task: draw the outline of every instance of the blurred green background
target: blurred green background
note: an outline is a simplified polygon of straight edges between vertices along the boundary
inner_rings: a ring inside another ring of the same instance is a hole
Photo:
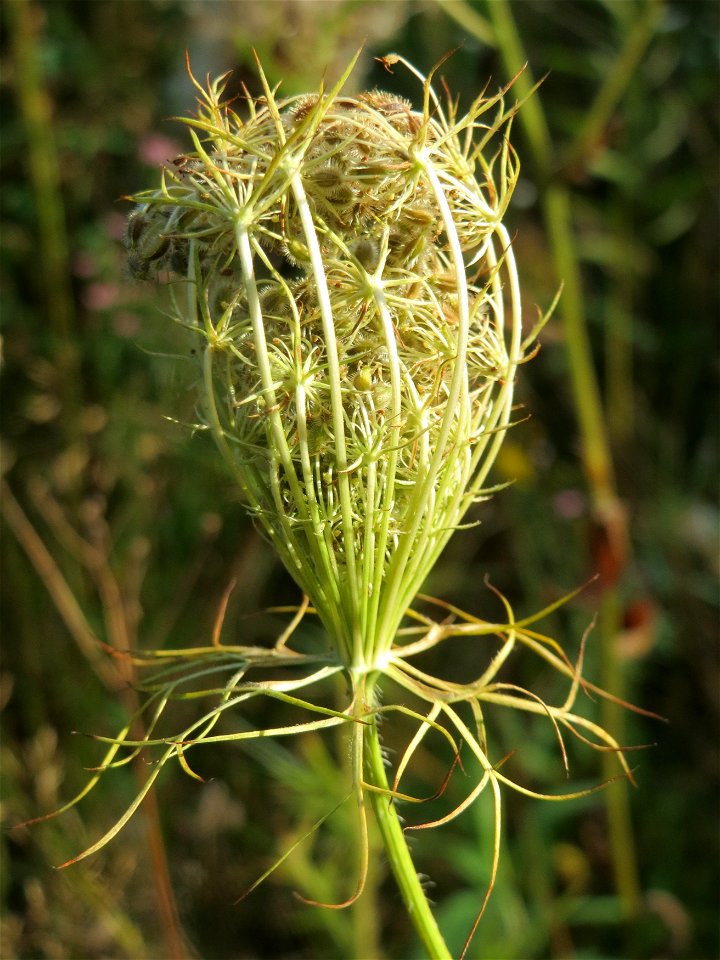
[[[157,167],[189,147],[182,127],[167,118],[192,110],[195,95],[184,69],[187,48],[197,77],[232,70],[231,87],[258,91],[250,47],[287,94],[315,89],[324,71],[336,75],[361,41],[366,45],[351,84],[418,97],[417,87],[400,68],[390,75],[374,58],[395,50],[425,71],[452,49],[441,73],[462,104],[504,83],[527,61],[515,90],[546,77],[513,128],[524,170],[511,212],[529,325],[564,280],[564,293],[536,359],[523,368],[518,391],[529,419],[509,435],[495,478],[517,483],[477,510],[480,527],[455,535],[427,590],[483,618],[500,615],[485,574],[525,616],[600,572],[600,578],[547,626],[573,657],[595,612],[600,619],[588,642],[585,673],[622,697],[666,717],[666,723],[609,707],[602,716],[624,744],[653,744],[631,756],[638,788],[619,783],[580,802],[552,804],[509,796],[500,877],[469,956],[480,958],[713,958],[718,956],[718,535],[717,476],[718,4],[688,0],[522,0],[255,2],[172,0],[12,0],[4,6],[2,49],[2,413],[4,474],[2,544],[2,958],[396,958],[421,956],[380,852],[375,854],[368,892],[352,912],[323,911],[301,905],[292,890],[317,898],[342,896],[353,856],[343,813],[244,902],[233,902],[322,812],[342,773],[342,745],[313,737],[251,749],[211,748],[194,760],[209,783],[200,785],[176,771],[162,778],[156,797],[101,854],[61,872],[52,869],[98,838],[125,808],[143,775],[142,764],[113,772],[82,804],[54,820],[18,831],[12,825],[58,807],[82,787],[99,749],[72,731],[113,734],[136,701],[127,667],[98,649],[93,634],[121,648],[207,643],[224,592],[233,577],[241,584],[230,597],[223,637],[232,642],[269,643],[283,620],[260,612],[274,603],[298,603],[298,593],[248,521],[209,441],[174,422],[192,419],[191,366],[165,356],[186,348],[158,308],[157,291],[129,280],[123,262],[124,196],[157,182]],[[450,945],[459,951],[483,896],[489,873],[491,811],[488,797],[444,829],[419,833],[413,847]],[[499,712],[487,718],[500,755],[517,747],[515,774],[530,787],[551,792],[588,785],[613,774],[591,750],[574,750],[567,785],[549,723],[529,725]],[[504,676],[550,698],[563,695],[540,667],[517,656]],[[446,764],[428,748],[414,772],[416,793],[432,794]],[[487,653],[459,647],[445,670],[475,676]],[[399,750],[408,731],[387,725],[387,745]],[[459,776],[448,787],[457,804],[466,791]]]

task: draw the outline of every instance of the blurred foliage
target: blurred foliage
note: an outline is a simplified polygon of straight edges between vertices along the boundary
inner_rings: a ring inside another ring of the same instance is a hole
[[[315,87],[324,71],[337,72],[362,37],[367,44],[355,82],[415,95],[372,58],[395,49],[425,70],[455,47],[441,71],[463,102],[507,79],[488,2],[254,2],[14,0],[4,6],[2,50],[2,173],[3,499],[2,837],[3,957],[419,957],[380,853],[373,858],[374,880],[352,914],[304,907],[291,891],[322,899],[345,889],[353,860],[349,820],[342,811],[246,900],[233,901],[342,794],[343,744],[308,736],[294,753],[278,743],[207,752],[198,759],[206,785],[166,776],[153,802],[98,856],[61,872],[52,870],[107,830],[144,776],[143,766],[119,768],[86,802],[59,818],[19,831],[11,825],[54,809],[80,790],[98,751],[71,731],[112,733],[134,704],[133,675],[94,644],[93,633],[118,648],[192,645],[212,634],[223,595],[234,579],[222,636],[239,642],[266,643],[284,622],[266,607],[298,601],[297,592],[248,522],[206,436],[192,436],[184,339],[157,311],[156,293],[126,277],[121,242],[127,195],[151,182],[158,165],[184,150],[183,130],[166,119],[191,107],[193,94],[183,66],[187,47],[197,76],[234,69],[232,82],[256,90],[250,47],[287,93]],[[669,725],[626,714],[623,742],[657,745],[634,756],[638,787],[629,798],[641,907],[629,913],[616,890],[603,794],[561,806],[509,797],[502,873],[471,953],[478,958],[695,958],[717,956],[718,830],[717,466],[718,6],[706,1],[526,0],[509,5],[535,77],[553,146],[553,170],[543,170],[520,122],[515,140],[525,167],[512,215],[529,323],[559,285],[540,208],[549,185],[561,184],[571,201],[573,242],[630,546],[616,589],[621,626],[608,653],[589,641],[587,675],[615,677],[626,698],[664,715]],[[562,323],[554,321],[543,335],[543,351],[523,372],[519,391],[530,419],[510,434],[499,471],[517,484],[477,511],[483,524],[453,539],[427,590],[481,616],[496,616],[497,602],[482,583],[486,573],[520,612],[530,612],[596,573],[602,558],[579,441]],[[490,806],[481,802],[444,829],[416,834],[418,867],[431,877],[441,923],[453,950],[460,948],[489,878]],[[490,716],[523,783],[549,791],[563,775],[551,730],[498,712]],[[595,586],[553,623],[572,656],[600,600]],[[429,737],[411,787],[431,795],[447,770]],[[596,757],[580,751],[570,758],[573,786],[598,781]],[[419,819],[438,817],[465,794],[460,774]],[[464,677],[478,668],[459,647],[444,672]],[[386,723],[387,749],[401,749],[407,730]],[[620,61],[637,37],[643,48],[624,75]],[[520,660],[509,665],[512,682],[528,681]]]

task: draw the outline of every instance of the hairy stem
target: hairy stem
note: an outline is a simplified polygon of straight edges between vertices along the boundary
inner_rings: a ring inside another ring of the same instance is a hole
[[[399,887],[408,913],[431,960],[450,960],[451,955],[440,931],[417,874],[395,806],[386,793],[369,790],[367,795],[371,803],[391,868]],[[365,772],[368,783],[385,791],[389,789],[382,756],[377,726],[375,721],[366,727],[364,748]]]

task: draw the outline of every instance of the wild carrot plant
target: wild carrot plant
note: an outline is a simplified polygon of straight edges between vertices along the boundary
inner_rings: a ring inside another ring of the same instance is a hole
[[[211,432],[259,528],[267,535],[304,596],[273,648],[230,646],[211,639],[192,649],[154,651],[133,658],[156,671],[145,681],[145,735],[133,740],[133,720],[108,743],[105,757],[82,796],[109,770],[142,753],[156,760],[142,792],[110,831],[75,860],[97,851],[127,822],[169,760],[197,778],[187,756],[200,745],[299,735],[339,727],[348,732],[352,774],[345,800],[357,809],[359,866],[356,888],[334,909],[350,905],[362,893],[368,865],[368,817],[373,814],[408,911],[430,957],[450,957],[413,864],[396,806],[419,801],[403,790],[403,777],[431,731],[445,743],[451,771],[463,745],[476,761],[480,775],[461,803],[430,827],[449,822],[487,791],[496,810],[492,879],[499,857],[503,789],[557,801],[571,795],[540,795],[505,776],[484,717],[486,704],[546,717],[553,727],[564,762],[566,733],[600,751],[616,751],[622,771],[630,772],[614,738],[574,709],[579,690],[599,692],[553,640],[532,628],[550,609],[518,621],[504,597],[505,622],[488,622],[424,597],[423,613],[415,607],[422,584],[469,509],[493,493],[488,475],[514,415],[513,390],[519,366],[530,355],[535,332],[523,335],[520,285],[505,215],[520,169],[508,136],[516,106],[506,106],[507,92],[479,97],[462,117],[451,98],[442,103],[427,79],[397,56],[385,64],[402,63],[419,81],[421,108],[381,91],[345,96],[341,90],[354,64],[331,90],[281,100],[263,79],[264,96],[234,105],[223,100],[224,78],[197,87],[199,110],[186,122],[193,148],[163,171],[160,186],[138,195],[127,229],[128,259],[134,276],[167,282],[174,320],[194,334],[198,361],[198,427]],[[493,643],[473,679],[461,684],[428,674],[416,664],[417,656],[456,637],[486,637]],[[568,680],[567,696],[557,706],[499,677],[504,664],[518,647],[538,657]],[[218,728],[259,697],[279,701],[298,712],[296,721],[260,730]],[[206,699],[202,714],[174,736],[159,736],[160,722],[173,701]],[[415,727],[389,776],[379,732],[397,716]],[[302,618],[319,617],[325,641],[310,651],[293,643]],[[346,701],[338,705],[330,678],[345,677]]]

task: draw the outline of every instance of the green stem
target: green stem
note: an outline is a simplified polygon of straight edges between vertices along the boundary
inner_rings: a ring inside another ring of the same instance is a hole
[[[7,5],[8,27],[15,73],[15,91],[26,138],[28,175],[32,188],[36,220],[37,243],[32,253],[34,260],[43,267],[38,271],[39,285],[44,296],[47,325],[53,337],[54,362],[60,374],[59,383],[65,416],[62,421],[68,447],[78,439],[79,409],[82,402],[82,379],[78,374],[79,361],[77,345],[73,338],[75,311],[70,280],[69,252],[70,246],[66,225],[60,168],[53,118],[53,106],[42,69],[44,16],[42,5],[26,0],[16,0]]]
[[[607,505],[615,500],[613,465],[602,409],[602,403],[587,329],[576,243],[573,233],[571,203],[567,186],[553,177],[555,162],[551,136],[539,98],[536,94],[525,101],[519,116],[532,151],[540,183],[544,186],[542,204],[556,270],[564,285],[559,309],[563,322],[573,393],[583,444],[583,457],[586,475],[595,506],[602,515]],[[507,0],[493,0],[488,7],[496,32],[497,42],[509,76],[517,75],[516,84],[520,100],[530,95],[535,83],[527,65],[527,58]]]
[[[606,358],[605,389],[608,427],[611,435],[625,457],[633,440],[635,411],[633,356],[633,320],[636,274],[628,269],[626,264],[617,259],[608,268],[610,282],[608,286],[605,329],[605,354]],[[634,241],[633,234],[633,215],[624,198],[618,198],[610,215],[611,229],[622,249],[629,249]]]
[[[636,71],[654,35],[658,23],[662,15],[664,4],[659,0],[647,0],[638,13],[637,18],[624,32],[625,38],[623,46],[605,75],[602,83],[567,154],[568,165],[586,161],[596,145],[600,143],[618,104],[633,83]]]
[[[462,28],[481,42],[490,46],[495,46],[495,40],[493,28],[487,19],[481,15],[467,3],[462,0],[437,0],[438,4],[450,18],[454,19]]]
[[[624,780],[608,783],[605,793],[605,803],[616,888],[620,894],[623,913],[628,918],[637,917],[642,907],[643,894],[639,875],[628,785]],[[599,623],[602,648],[603,686],[622,700],[626,697],[626,671],[616,652],[616,641],[621,625],[621,607],[616,590],[606,592],[601,603]],[[605,729],[610,730],[621,744],[626,742],[625,729],[625,712],[619,704],[609,700],[602,700],[602,722]],[[611,753],[603,753],[603,775],[607,780],[616,779],[617,769]]]
[[[16,73],[16,94],[26,134],[28,167],[34,193],[38,230],[39,250],[34,253],[43,266],[40,274],[46,297],[49,323],[58,340],[60,349],[68,350],[73,314],[72,298],[69,281],[68,253],[69,247],[61,188],[60,167],[54,133],[51,101],[44,83],[41,66],[41,33],[44,15],[41,6],[26,0],[18,0],[7,7],[13,55]]]
[[[564,279],[560,310],[563,322],[575,405],[583,444],[582,449],[585,472],[595,508],[601,520],[616,513],[613,507],[616,501],[614,472],[598,380],[593,363],[582,292],[582,280],[576,251],[577,247],[573,232],[570,197],[565,186],[553,185],[547,187],[543,197],[543,207],[557,274]]]
[[[391,868],[399,887],[409,915],[424,945],[431,960],[451,960],[451,955],[441,933],[419,880],[395,806],[386,793],[369,790],[367,794],[371,803]],[[389,790],[382,756],[377,726],[374,722],[366,726],[364,747],[365,769],[368,783],[385,791]]]
[[[582,292],[582,280],[573,228],[571,192],[557,176],[555,155],[547,122],[539,96],[532,96],[524,104],[519,116],[535,160],[539,182],[543,188],[542,205],[556,271],[564,284],[560,310],[563,322],[573,395],[582,441],[583,466],[597,519],[604,529],[613,554],[614,568],[602,595],[601,626],[605,681],[615,656],[611,648],[619,621],[620,598],[616,579],[628,562],[626,524],[617,493],[612,453],[597,375],[595,371]],[[640,895],[638,872],[626,784],[612,784],[606,795],[607,813],[617,887],[627,915],[632,915],[637,909]],[[573,149],[584,149],[620,100],[624,89],[620,80],[629,81],[628,65],[636,63],[641,51],[649,41],[658,6],[652,2],[647,6],[646,17],[634,33],[613,73],[614,80],[602,89],[580,138]],[[493,0],[487,6],[498,46],[510,77],[520,73],[516,81],[520,99],[530,94],[534,83],[530,69],[523,69],[528,61],[508,0]],[[623,672],[617,663],[612,682],[605,686],[617,694],[623,685]],[[605,716],[607,728],[616,733],[618,716]]]

